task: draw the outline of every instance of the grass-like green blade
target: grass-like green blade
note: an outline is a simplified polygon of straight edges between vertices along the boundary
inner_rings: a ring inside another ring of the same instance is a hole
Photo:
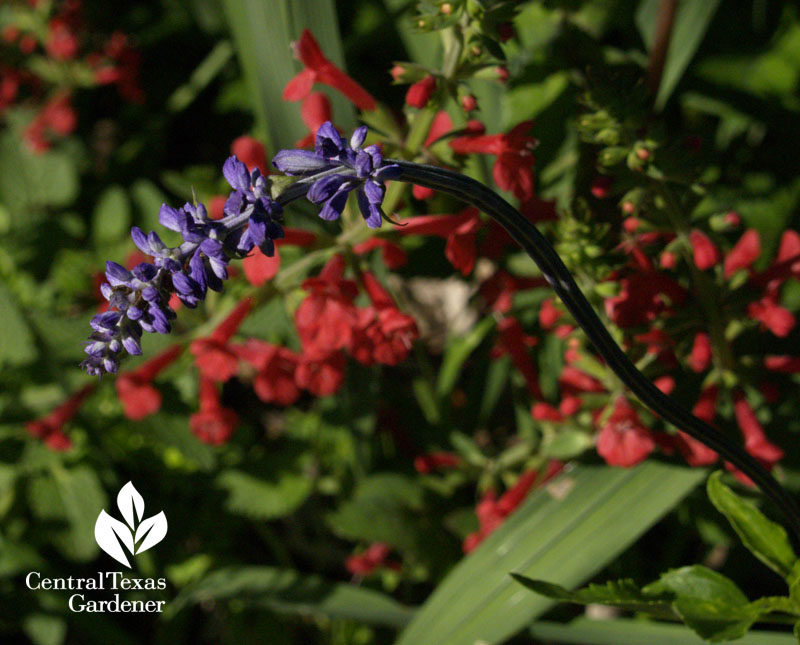
[[[631,469],[579,466],[554,481],[552,485],[533,494],[519,510],[477,549],[460,563],[432,594],[400,637],[398,645],[499,643],[520,630],[553,605],[552,601],[532,593],[514,581],[508,573],[513,572],[572,588],[586,581],[626,548],[703,480],[706,472],[650,462]]]
[[[257,135],[264,137],[271,155],[283,148],[290,147],[307,132],[300,118],[300,103],[283,102],[281,97],[285,85],[302,67],[293,59],[290,43],[298,39],[303,29],[310,29],[327,57],[338,66],[343,67],[343,55],[333,0],[308,0],[301,2],[290,0],[222,0],[238,59],[252,97],[253,110],[257,124]],[[333,89],[328,94],[331,100],[335,123],[346,131],[353,128],[354,112],[351,104]]]
[[[578,618],[567,624],[563,624],[545,621],[535,623],[531,628],[531,634],[536,640],[573,645],[669,645],[701,645],[706,642],[685,626],[630,619],[602,620],[592,620],[585,618]],[[794,637],[787,633],[754,631],[735,641],[737,645],[789,645],[796,644]]]

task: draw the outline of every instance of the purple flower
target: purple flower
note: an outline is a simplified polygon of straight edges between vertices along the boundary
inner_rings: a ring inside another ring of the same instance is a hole
[[[318,205],[322,205],[319,216],[327,221],[340,218],[350,192],[356,190],[359,208],[368,226],[372,228],[379,228],[385,216],[381,208],[385,190],[384,181],[396,177],[401,169],[395,164],[384,165],[380,147],[373,145],[361,148],[367,133],[366,125],[355,130],[348,145],[329,120],[317,130],[314,152],[299,150],[287,150],[279,152],[273,159],[273,164],[280,170],[288,175],[312,176],[338,168],[342,169],[342,174],[326,174],[315,181],[307,195],[308,199]]]

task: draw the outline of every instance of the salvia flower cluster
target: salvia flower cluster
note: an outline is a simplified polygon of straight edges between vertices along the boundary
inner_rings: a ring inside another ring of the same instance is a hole
[[[345,141],[329,120],[323,124],[317,132],[314,151],[300,150],[289,150],[278,152],[273,161],[274,165],[286,175],[309,176],[341,168],[342,173],[326,173],[314,182],[308,192],[308,199],[321,207],[320,218],[327,220],[336,220],[341,216],[350,192],[356,191],[360,212],[370,228],[379,228],[385,216],[381,208],[385,190],[384,181],[398,176],[400,169],[396,164],[384,164],[380,148],[374,144],[362,149],[367,133],[366,125],[356,129],[349,142]]]

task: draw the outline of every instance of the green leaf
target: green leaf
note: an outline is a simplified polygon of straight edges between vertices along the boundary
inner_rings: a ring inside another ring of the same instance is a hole
[[[581,454],[594,443],[594,439],[584,431],[576,428],[568,428],[559,431],[547,445],[544,449],[546,456],[555,459],[567,459],[572,458]]]
[[[758,558],[768,566],[785,578],[789,577],[797,559],[785,530],[779,525],[766,518],[755,506],[739,497],[721,481],[722,472],[718,471],[710,476],[707,483],[708,495],[715,507],[726,517],[744,545]]]
[[[2,319],[0,323],[0,365],[23,365],[29,363],[35,359],[37,355],[34,339],[23,314],[17,305],[12,294],[0,283],[0,312],[2,312]]]
[[[635,619],[593,620],[581,616],[566,624],[545,621],[533,623],[530,633],[537,642],[563,643],[569,645],[581,644],[587,645],[701,645],[708,642],[684,626]],[[736,641],[736,645],[792,645],[796,641],[791,635],[778,632],[757,632],[753,631]]]
[[[32,479],[28,489],[28,499],[32,511],[40,520],[54,520],[63,522],[67,525],[54,536],[53,543],[68,558],[80,561],[88,561],[95,557],[99,550],[94,538],[94,525],[100,510],[106,506],[107,500],[105,493],[94,470],[87,466],[80,466],[70,469],[66,469],[56,463],[50,467],[50,474]]]
[[[664,106],[677,85],[700,45],[719,6],[720,0],[680,2],[677,9],[661,80],[655,103],[656,110],[661,110]],[[660,0],[643,0],[636,13],[635,22],[648,49],[652,49],[658,10],[661,3]]]
[[[292,0],[274,0],[270,2],[251,2],[247,0],[222,0],[238,58],[251,94],[251,102],[260,132],[272,152],[293,146],[294,142],[303,137],[307,131],[300,118],[299,103],[282,101],[282,93],[286,83],[301,70],[301,65],[292,58],[291,43],[299,38],[304,28],[312,31],[326,57],[339,67],[343,67],[343,57],[333,0],[317,0],[313,2],[296,2]],[[348,131],[354,123],[354,111],[351,103],[336,91],[330,91],[329,95],[338,125]]]
[[[481,321],[464,336],[452,338],[445,349],[443,362],[437,380],[437,394],[443,398],[451,393],[457,382],[464,364],[469,357],[477,348],[483,340],[494,327],[495,323],[494,318],[488,317]]]
[[[731,640],[743,636],[759,615],[759,610],[748,602],[747,598],[734,582],[717,572],[699,565],[693,565],[670,571],[662,575],[660,579],[643,589],[646,593],[662,593],[671,592],[677,595],[673,607],[686,624],[696,631],[701,637],[714,641]]]
[[[92,233],[95,244],[99,247],[107,244],[116,242],[126,236],[129,230],[131,221],[131,212],[130,203],[125,191],[121,186],[112,185],[103,192],[98,199],[92,216]]]
[[[333,583],[317,576],[307,576],[291,570],[268,567],[246,567],[232,567],[216,570],[198,582],[187,586],[168,606],[164,617],[171,618],[187,606],[214,600],[238,599],[259,604],[276,611],[306,615],[345,618],[373,624],[400,627],[408,623],[413,611],[377,591],[342,583]]]
[[[398,641],[398,645],[469,644],[482,640],[491,643],[502,642],[552,606],[553,601],[524,591],[508,574],[514,572],[528,577],[547,580],[569,588],[580,584],[598,572],[684,497],[702,480],[703,472],[651,462],[629,469],[579,466],[531,495],[516,512],[453,570],[424,604]]]
[[[510,574],[515,580],[534,592],[555,600],[580,604],[601,604],[614,606],[634,611],[652,612],[658,610],[668,614],[673,597],[672,593],[664,594],[654,593],[646,594],[631,580],[609,581],[603,585],[597,584],[591,584],[585,588],[574,591],[570,591],[560,586],[539,580],[535,580],[514,573]]]
[[[230,512],[254,518],[271,519],[288,515],[295,511],[308,497],[313,489],[313,479],[306,474],[289,470],[283,470],[271,474],[271,480],[258,478],[238,470],[231,469],[223,472],[217,477],[216,483],[228,492],[228,497],[225,503],[226,507]]]
[[[370,476],[359,483],[351,499],[345,502],[327,518],[329,524],[337,534],[348,539],[372,542],[385,542],[402,550],[413,550],[420,545],[421,535],[420,530],[415,530],[418,526],[418,515],[423,503],[423,489],[416,481],[402,475],[385,473]]]
[[[64,642],[67,628],[66,622],[61,617],[38,613],[26,616],[23,622],[23,629],[32,642],[36,645],[59,645]]]

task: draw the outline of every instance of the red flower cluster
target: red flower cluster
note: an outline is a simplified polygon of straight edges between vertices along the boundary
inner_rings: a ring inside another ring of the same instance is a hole
[[[48,87],[48,81],[27,70],[28,66],[23,59],[31,55],[42,55],[61,66],[68,64],[74,69],[68,78],[91,77],[96,85],[116,84],[123,99],[134,102],[142,102],[143,94],[138,82],[139,56],[128,44],[127,37],[119,32],[114,32],[100,50],[87,51],[81,0],[62,0],[49,5],[49,12],[43,13],[35,7],[19,6],[15,15],[19,17],[19,25],[9,24],[3,29],[2,38],[8,58],[18,59],[14,67],[3,69],[0,84],[0,113],[18,100],[23,89],[27,89],[37,102],[43,94],[47,98],[24,132],[24,140],[34,152],[46,151],[55,139],[71,134],[77,128],[77,115],[71,103],[72,91],[87,85],[82,80],[80,85],[66,80],[60,86]]]
[[[161,407],[162,399],[160,391],[153,386],[152,382],[158,375],[178,358],[184,349],[179,345],[174,345],[133,370],[120,374],[115,383],[117,394],[123,406],[125,416],[134,420],[140,420],[158,411]]]

